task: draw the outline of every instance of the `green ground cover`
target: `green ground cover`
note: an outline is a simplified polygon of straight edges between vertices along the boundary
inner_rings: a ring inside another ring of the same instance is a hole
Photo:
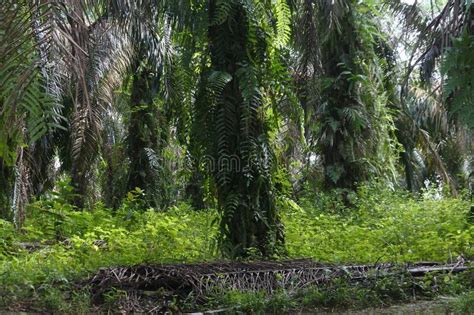
[[[17,233],[11,223],[0,220],[0,306],[7,307],[30,300],[32,304],[44,303],[61,304],[64,296],[58,292],[66,291],[76,281],[86,278],[102,267],[122,265],[215,261],[225,259],[218,252],[218,212],[212,209],[196,211],[184,203],[163,212],[141,209],[140,191],[131,192],[121,208],[115,211],[104,208],[100,203],[89,211],[77,211],[68,203],[67,192],[62,191],[30,205],[30,214],[21,232]],[[469,203],[461,198],[445,198],[436,201],[427,193],[423,196],[413,197],[406,194],[367,186],[361,188],[352,196],[350,209],[335,195],[305,196],[299,205],[288,199],[279,200],[286,237],[286,248],[277,259],[309,257],[321,262],[346,264],[356,263],[436,261],[445,262],[456,260],[459,255],[469,258],[474,256],[474,226],[468,222]],[[302,299],[295,298],[292,303],[304,304],[309,295],[326,301],[328,297],[316,290]],[[75,292],[74,297],[82,301],[87,294]],[[331,294],[338,304],[350,306],[350,303],[338,301],[336,295]],[[219,301],[225,304],[233,298],[231,291],[227,300]],[[353,297],[355,305],[366,305]],[[464,298],[468,301],[473,299],[470,293]],[[246,295],[236,294],[238,298],[247,299]],[[378,294],[371,301],[382,298]]]

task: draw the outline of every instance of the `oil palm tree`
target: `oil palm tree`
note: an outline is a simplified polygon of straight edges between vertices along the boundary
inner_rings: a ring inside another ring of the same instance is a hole
[[[204,69],[195,105],[195,119],[194,136],[203,156],[215,163],[209,169],[214,180],[219,207],[222,212],[221,225],[224,252],[232,256],[244,256],[249,254],[249,249],[254,248],[260,254],[268,256],[274,253],[282,243],[283,235],[275,202],[276,194],[272,177],[274,159],[268,136],[269,126],[266,120],[266,108],[264,104],[264,90],[263,81],[270,62],[271,43],[268,39],[273,33],[266,16],[269,11],[262,13],[262,9],[269,9],[263,1],[225,1],[211,0],[207,9],[209,25],[207,31],[209,66]],[[280,3],[284,8],[280,13],[285,14],[286,10],[285,3]]]
[[[314,145],[311,150],[320,156],[324,170],[324,187],[329,188],[353,189],[357,183],[374,176],[383,176],[392,172],[394,168],[393,154],[395,145],[389,136],[393,123],[388,111],[388,100],[384,90],[383,73],[382,69],[385,63],[376,53],[378,38],[384,35],[374,31],[377,27],[371,13],[372,8],[353,1],[301,1],[299,15],[296,26],[301,31],[295,34],[295,47],[300,57],[296,68],[305,85],[300,93],[303,106],[306,112],[312,110],[311,123],[306,126],[307,131],[313,129],[312,136],[306,132],[306,137],[312,137]]]
[[[23,217],[23,209],[28,197],[34,190],[30,181],[35,181],[38,173],[34,172],[35,166],[32,155],[40,146],[35,144],[44,136],[56,129],[62,122],[61,107],[59,97],[60,89],[55,84],[51,67],[47,62],[45,55],[50,48],[53,40],[50,35],[52,31],[44,21],[45,17],[51,14],[57,8],[47,3],[24,1],[5,1],[0,8],[0,68],[0,135],[0,168],[2,175],[0,186],[0,212],[3,217],[10,217],[10,207],[15,221],[20,225]]]
[[[83,207],[94,172],[94,166],[99,152],[101,140],[102,120],[111,106],[114,89],[121,85],[139,48],[132,43],[141,43],[146,39],[151,52],[148,56],[156,57],[162,46],[148,37],[143,39],[143,30],[165,15],[166,9],[151,2],[143,1],[139,3],[126,1],[59,1],[8,2],[2,8],[2,42],[2,114],[1,119],[21,128],[2,128],[1,163],[5,181],[2,185],[3,195],[8,196],[15,187],[25,187],[16,196],[25,196],[40,191],[57,148],[64,168],[70,174],[77,197],[75,203],[79,208]],[[15,164],[15,154],[24,158],[17,162],[17,171],[10,166]],[[18,144],[27,140],[30,145],[26,149]],[[21,179],[25,184],[13,183],[13,178]],[[64,125],[60,131],[56,128],[60,123]],[[32,163],[31,167],[26,171],[25,166]],[[40,170],[27,176],[34,169]],[[63,123],[67,118],[68,124]],[[131,41],[138,38],[142,40]]]

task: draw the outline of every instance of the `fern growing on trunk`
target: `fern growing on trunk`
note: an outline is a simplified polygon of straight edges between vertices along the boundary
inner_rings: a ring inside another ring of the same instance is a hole
[[[268,128],[265,118],[265,108],[263,104],[262,81],[267,45],[266,34],[256,20],[258,7],[251,2],[237,1],[222,1],[212,0],[209,4],[209,21],[208,36],[210,60],[210,66],[204,71],[195,106],[196,113],[195,134],[203,148],[202,153],[212,160],[211,171],[216,187],[218,201],[221,212],[221,229],[224,252],[231,256],[246,256],[250,249],[256,249],[260,255],[269,256],[274,253],[283,242],[283,236],[275,201],[275,191],[273,186],[272,173],[274,160],[271,147],[268,141]]]

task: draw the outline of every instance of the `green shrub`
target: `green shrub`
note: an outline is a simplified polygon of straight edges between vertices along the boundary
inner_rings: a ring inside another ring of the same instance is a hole
[[[232,290],[224,293],[222,296],[218,296],[213,303],[227,307],[232,307],[234,311],[242,312],[245,314],[264,314],[266,307],[267,295],[262,291],[255,292],[251,291],[244,291]],[[229,311],[230,314],[232,311]]]
[[[13,224],[4,220],[0,219],[0,262],[5,259],[8,259],[16,250],[14,245],[14,241],[16,238],[16,232]]]
[[[41,200],[31,205],[29,216],[21,233],[16,233],[10,223],[0,220],[0,228],[3,232],[0,243],[0,296],[5,296],[5,300],[0,303],[5,305],[16,299],[29,298],[33,296],[36,287],[53,283],[67,285],[78,279],[87,277],[101,267],[147,263],[173,263],[206,261],[218,258],[215,250],[217,227],[213,222],[217,215],[213,210],[196,212],[190,210],[186,204],[171,208],[166,212],[129,210],[127,205],[114,213],[100,204],[90,211],[76,211],[68,204],[55,198],[48,200]],[[20,242],[39,243],[42,247],[32,252],[12,250],[14,244]],[[40,298],[51,307],[61,311],[63,307],[52,297],[43,294]]]
[[[456,314],[474,314],[474,290],[462,294],[449,303],[449,309],[455,313]]]
[[[343,210],[340,203],[326,202],[335,199],[327,198],[323,204],[327,206],[334,205],[338,209],[309,207],[306,199],[307,208],[287,207],[283,217],[286,234],[286,241],[288,252],[291,257],[310,257],[325,262],[350,262],[373,263],[382,261],[403,262],[432,260],[443,261],[454,259],[459,255],[472,256],[474,252],[474,225],[468,224],[466,219],[469,208],[469,203],[460,199],[446,197],[440,200],[424,199],[417,199],[406,194],[371,186],[362,186],[352,200],[354,205],[350,212]]]

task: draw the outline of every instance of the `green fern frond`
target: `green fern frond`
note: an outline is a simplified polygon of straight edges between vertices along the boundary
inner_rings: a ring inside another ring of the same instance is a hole
[[[234,7],[234,4],[235,0],[217,0],[216,3],[214,12],[210,22],[210,25],[219,25],[225,22],[229,17]]]
[[[276,0],[275,6],[276,26],[276,31],[277,35],[275,39],[276,45],[280,48],[285,47],[288,43],[290,39],[291,35],[291,13],[290,9],[286,0]]]

